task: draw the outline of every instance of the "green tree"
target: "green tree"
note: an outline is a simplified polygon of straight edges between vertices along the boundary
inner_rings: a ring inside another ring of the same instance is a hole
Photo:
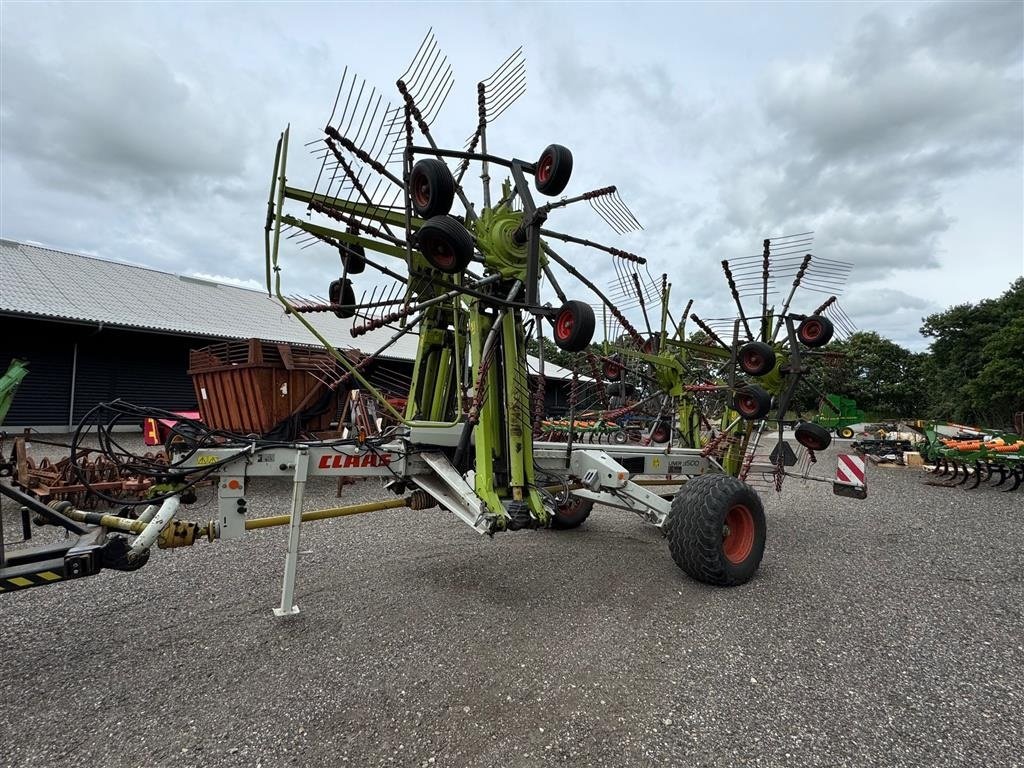
[[[1009,426],[1015,411],[1024,410],[1024,324],[1024,278],[1018,278],[1002,296],[975,304],[965,303],[925,318],[921,333],[933,339],[926,371],[932,417],[978,423],[987,426]]]
[[[840,363],[820,374],[819,387],[828,392],[840,394],[855,400],[859,407],[880,417],[905,418],[924,415],[927,406],[923,369],[926,355],[913,353],[874,332],[857,332],[844,341],[831,344],[827,350],[844,355]]]

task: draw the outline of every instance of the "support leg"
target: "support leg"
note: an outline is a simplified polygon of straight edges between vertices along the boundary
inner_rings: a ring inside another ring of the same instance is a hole
[[[296,458],[291,516],[287,551],[282,589],[281,606],[274,609],[274,614],[280,617],[299,613],[299,608],[294,602],[294,594],[300,539],[300,530],[304,493],[308,467],[308,452],[304,449],[299,449]]]

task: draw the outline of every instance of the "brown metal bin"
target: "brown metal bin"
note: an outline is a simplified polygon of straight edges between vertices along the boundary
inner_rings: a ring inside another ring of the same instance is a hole
[[[324,348],[251,339],[247,341],[229,341],[190,351],[189,374],[192,378],[203,422],[211,428],[246,434],[267,434],[294,416],[297,421],[293,428],[311,432],[328,430],[339,414],[338,386],[343,372],[335,359]]]

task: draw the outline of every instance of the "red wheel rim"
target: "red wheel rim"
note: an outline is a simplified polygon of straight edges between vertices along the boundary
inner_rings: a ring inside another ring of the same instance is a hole
[[[743,415],[751,415],[757,412],[758,406],[756,399],[748,395],[744,395],[736,398],[736,407]]]
[[[574,496],[572,499],[556,507],[556,515],[563,520],[569,520],[577,516],[580,512],[585,502],[582,498]]]
[[[745,505],[735,505],[727,512],[724,523],[722,547],[724,555],[729,562],[735,565],[742,564],[750,555],[753,549],[755,534],[755,527],[752,513]]]
[[[430,185],[426,176],[422,174],[418,174],[413,179],[412,185],[413,187],[413,197],[417,207],[424,208],[428,207],[431,199],[430,189]]]
[[[551,178],[554,164],[554,158],[553,153],[545,153],[541,158],[538,164],[537,177],[538,182],[545,183]]]
[[[806,431],[802,431],[796,436],[799,443],[812,450],[824,450],[827,446],[823,440],[819,440],[816,436]]]
[[[622,370],[621,366],[611,363],[606,363],[604,369],[605,378],[614,379],[618,378]]]
[[[654,339],[649,339],[645,341],[642,347],[642,351],[646,354],[654,354],[656,351],[656,343]]]
[[[745,353],[742,362],[742,366],[747,373],[758,370],[760,370],[764,363],[764,358],[759,352],[751,350]]]
[[[558,338],[562,340],[566,340],[571,336],[574,326],[574,317],[570,311],[564,310],[557,316],[555,326],[555,332]]]
[[[805,342],[815,342],[822,334],[822,326],[820,322],[815,320],[811,320],[804,323],[801,329],[801,334]]]
[[[662,425],[658,425],[654,430],[652,434],[652,442],[661,443],[667,442],[669,438],[668,429]]]
[[[437,267],[446,269],[452,267],[455,263],[455,254],[453,249],[445,239],[441,238],[432,238],[427,244],[426,250],[430,253],[432,263]]]

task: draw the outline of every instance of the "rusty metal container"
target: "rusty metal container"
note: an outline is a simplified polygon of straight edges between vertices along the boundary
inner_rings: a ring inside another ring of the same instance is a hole
[[[192,378],[203,422],[212,428],[239,433],[265,435],[269,433],[290,438],[300,431],[317,432],[329,430],[339,413],[339,384],[342,372],[336,360],[324,348],[251,339],[246,341],[229,341],[190,351],[189,374]]]

